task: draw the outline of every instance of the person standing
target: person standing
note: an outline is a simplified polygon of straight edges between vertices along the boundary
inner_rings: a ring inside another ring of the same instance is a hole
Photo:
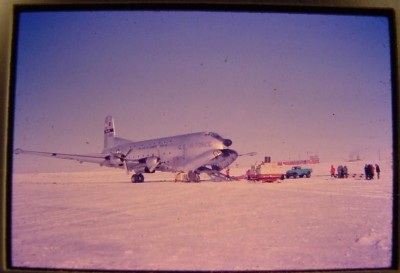
[[[333,165],[331,165],[331,167],[330,171],[331,177],[335,177],[335,171],[336,171]]]
[[[380,179],[380,168],[378,164],[375,164],[375,170],[377,174],[377,179]]]
[[[228,167],[226,170],[226,174],[227,178],[230,178],[230,170]]]
[[[344,178],[348,178],[348,169],[346,165],[343,167]]]
[[[371,179],[370,178],[369,172],[369,168],[368,164],[365,164],[364,170],[365,174],[366,181],[367,180]]]
[[[249,168],[246,172],[247,180],[250,180],[251,176],[250,178],[251,174],[251,170]]]
[[[339,165],[337,169],[338,174],[338,178],[343,178],[344,176],[344,170],[342,165]]]
[[[374,168],[373,164],[370,164],[369,166],[371,179],[374,179]]]

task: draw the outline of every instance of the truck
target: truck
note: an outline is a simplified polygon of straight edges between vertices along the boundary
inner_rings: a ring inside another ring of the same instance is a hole
[[[261,162],[263,163],[256,164],[252,166],[251,165],[251,169],[247,171],[246,175],[248,180],[253,181],[270,182],[274,182],[278,180],[278,179],[283,180],[285,177],[285,172],[282,166],[280,166],[276,163],[272,162],[265,163],[267,162]]]
[[[312,169],[310,168],[304,168],[304,169],[300,166],[295,166],[291,168],[293,169],[287,171],[285,176],[287,177],[285,178],[292,178],[290,177],[296,178],[301,177],[299,178],[307,177],[307,178],[311,177]]]

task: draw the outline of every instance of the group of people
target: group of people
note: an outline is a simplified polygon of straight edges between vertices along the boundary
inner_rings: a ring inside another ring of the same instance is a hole
[[[364,168],[365,176],[367,180],[375,179],[374,178],[376,172],[377,178],[378,179],[380,179],[380,168],[378,164],[375,164],[375,168],[373,164],[366,164]]]
[[[376,172],[377,178],[378,179],[380,179],[380,168],[378,164],[372,165],[374,164],[365,164],[364,171],[365,175],[365,179],[368,180],[374,179]],[[338,165],[337,170],[337,175],[336,172],[335,166],[331,165],[331,169],[330,171],[331,177],[340,178],[347,178],[348,176],[348,170],[347,166]]]
[[[331,166],[331,177],[343,178],[347,178],[348,176],[348,170],[347,166],[345,166],[339,165],[337,169],[337,173],[336,175],[336,170],[332,164]]]

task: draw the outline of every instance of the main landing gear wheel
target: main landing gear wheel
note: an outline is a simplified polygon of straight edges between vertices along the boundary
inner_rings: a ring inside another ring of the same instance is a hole
[[[133,183],[140,183],[144,182],[144,178],[143,174],[134,174],[133,176],[132,174],[131,181]]]

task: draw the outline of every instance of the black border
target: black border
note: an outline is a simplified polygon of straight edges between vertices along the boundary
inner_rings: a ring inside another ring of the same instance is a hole
[[[392,107],[393,141],[393,202],[392,267],[363,270],[304,270],[295,272],[400,272],[399,263],[399,173],[400,168],[399,155],[399,127],[400,123],[399,98],[399,80],[400,30],[400,1],[396,0],[289,0],[255,0],[251,1],[239,0],[200,1],[190,0],[172,1],[166,0],[162,1],[146,0],[139,1],[131,0],[123,1],[101,0],[74,0],[70,1],[44,0],[4,0],[0,5],[0,60],[7,60],[0,62],[0,130],[1,134],[0,151],[0,174],[1,184],[0,193],[2,198],[0,220],[1,233],[0,242],[0,271],[5,272],[93,272],[93,270],[68,270],[12,267],[11,254],[11,245],[12,167],[14,104],[14,96],[17,58],[16,49],[18,42],[19,16],[20,12],[41,11],[78,11],[129,10],[156,11],[160,10],[183,11],[211,11],[297,13],[379,16],[387,17],[389,21],[392,79]],[[95,270],[95,272],[110,272],[110,270]],[[133,272],[131,271],[111,271],[115,272]]]

